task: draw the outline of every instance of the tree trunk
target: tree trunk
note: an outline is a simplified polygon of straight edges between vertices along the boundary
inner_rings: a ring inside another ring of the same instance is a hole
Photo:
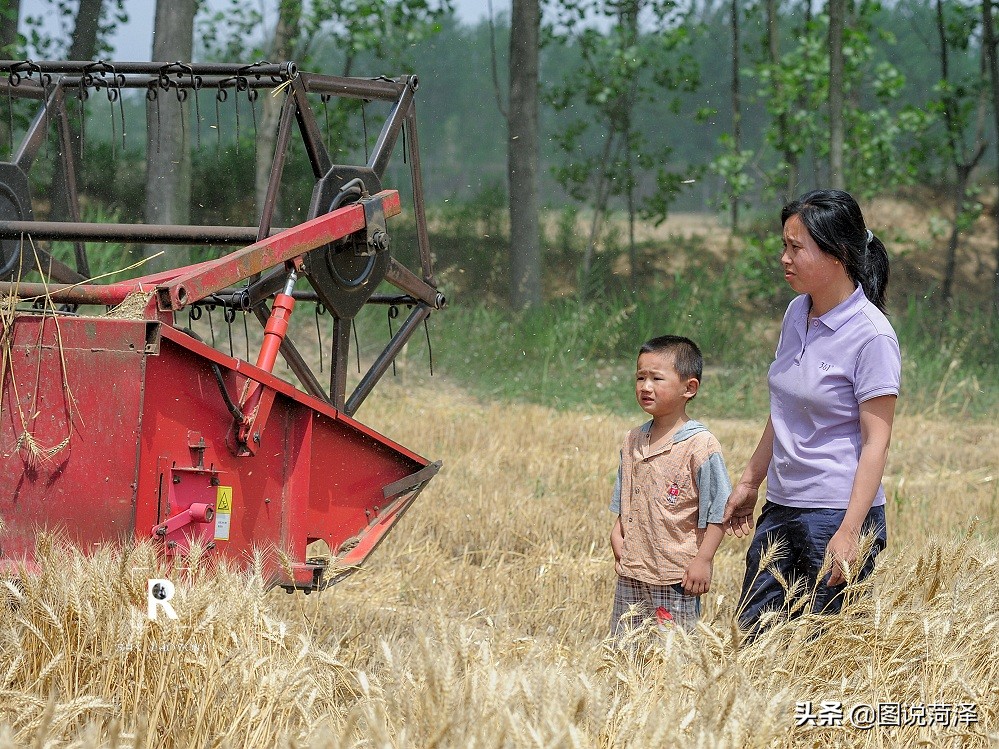
[[[542,299],[538,172],[539,168],[539,64],[540,0],[512,0],[509,70],[508,166],[510,223],[511,304],[516,309],[540,304]]]
[[[990,90],[993,106],[993,120],[996,132],[996,143],[999,144],[999,56],[997,56],[997,44],[992,9],[992,0],[983,0],[984,49],[990,78]],[[994,216],[996,232],[996,244],[995,257],[996,265],[993,279],[992,300],[994,314],[999,316],[999,196],[997,196],[994,211]],[[999,147],[996,151],[997,163],[997,174],[999,174]]]
[[[843,35],[845,23],[846,0],[829,0],[829,95],[830,151],[830,183],[832,188],[841,190],[845,189],[844,155],[844,64]]]
[[[789,145],[791,137],[788,120],[786,112],[782,111],[777,114],[777,124],[782,155],[787,168],[787,180],[785,194],[785,202],[789,202],[796,197],[798,177],[798,158]],[[766,0],[767,28],[767,39],[770,63],[776,71],[780,64],[778,0]],[[781,84],[775,80],[774,85],[775,89],[774,93],[776,98],[781,99]]]
[[[17,30],[20,14],[21,0],[0,0],[0,53],[7,59],[18,59],[15,55],[17,51]]]
[[[739,0],[731,0],[732,62],[732,82],[731,86],[732,106],[732,124],[733,150],[737,156],[741,151],[741,110],[740,75]],[[731,230],[733,234],[738,231],[739,207],[739,195],[733,189],[730,193],[730,210]]]
[[[76,18],[72,40],[68,56],[68,60],[92,60],[96,54],[99,23],[104,0],[80,0]],[[70,209],[68,190],[62,168],[54,170],[52,181],[50,204],[50,216],[52,220],[63,220],[75,216],[75,210]],[[70,113],[70,139],[73,162],[80,169],[84,148],[81,132],[81,122],[73,113],[74,108],[71,96],[67,106]]]
[[[973,165],[963,164],[957,164],[957,176],[954,194],[954,205],[955,215],[948,243],[943,284],[941,289],[942,299],[948,303],[952,300],[954,278],[956,273],[956,258],[959,241],[960,229],[960,219],[965,207],[965,197],[970,176]]]
[[[147,160],[145,222],[151,224],[186,224],[190,220],[191,156],[186,130],[184,103],[179,101],[172,91],[161,91],[156,100],[147,104]],[[198,0],[157,0],[154,26],[152,58],[157,62],[189,61],[192,55],[194,18]],[[164,255],[146,266],[146,271],[183,266],[190,262],[190,248],[178,246],[148,245],[143,248],[147,258],[163,250]]]
[[[277,129],[284,98],[267,95],[259,97],[263,102],[263,111],[256,144],[255,179],[255,194],[259,219],[262,212],[267,189],[277,136]],[[274,34],[268,59],[278,62],[294,59],[296,42],[299,34],[302,11],[302,0],[281,0],[278,11]],[[276,219],[276,212],[272,218],[272,224]]]
[[[23,56],[17,45],[17,30],[20,14],[20,0],[0,0],[0,54],[5,59],[18,59]],[[9,149],[9,154],[14,152],[9,123],[5,118],[0,124],[0,149]]]

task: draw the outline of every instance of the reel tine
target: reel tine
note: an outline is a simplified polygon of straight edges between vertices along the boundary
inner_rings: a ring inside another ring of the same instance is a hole
[[[232,334],[232,325],[235,319],[235,310],[231,307],[225,305],[223,315],[224,319],[227,325],[227,330],[230,356],[234,358],[234,350]]]
[[[14,85],[13,80],[13,73],[8,79],[7,97],[8,101],[9,131],[9,139],[10,143],[9,152],[9,159],[13,161],[14,147],[14,128],[13,105],[13,100],[11,92]]]
[[[116,79],[117,89],[117,99],[119,107],[119,111],[121,126],[122,148],[123,152],[126,150],[126,133],[125,118],[121,90],[124,83],[124,75],[119,73]]]
[[[200,75],[195,76],[192,71],[191,80],[191,87],[194,92],[194,102],[197,128],[196,132],[196,136],[197,149],[200,150],[201,146],[201,124],[200,105],[199,103],[200,97],[199,93],[203,83],[203,79]]]
[[[325,306],[320,302],[315,305],[315,317],[318,345],[318,349],[320,353],[319,362],[320,373],[323,373],[323,348],[320,322],[319,317],[325,313]]]
[[[332,154],[332,150],[330,136],[330,129],[329,120],[328,105],[330,98],[330,94],[322,94],[320,96],[323,107],[325,126],[325,139],[328,153]]]
[[[428,352],[430,376],[433,377],[433,354],[431,341],[428,324],[429,316],[424,319],[424,326],[426,338],[428,346]]]
[[[356,358],[358,375],[361,373],[361,368],[358,337],[356,325],[356,317],[351,319],[351,325],[354,338],[354,346]]]
[[[360,103],[361,108],[362,128],[364,144],[365,162],[367,164],[369,160],[368,145],[368,135],[366,123],[365,105],[367,101],[361,98]]]

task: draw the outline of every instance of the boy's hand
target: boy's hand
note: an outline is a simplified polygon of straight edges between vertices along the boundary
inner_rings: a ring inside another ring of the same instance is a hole
[[[620,577],[626,577],[619,558],[615,560],[615,564],[614,566],[616,574]]]
[[[682,586],[686,595],[698,596],[708,592],[712,576],[713,566],[711,561],[695,557],[685,571],[682,581]]]

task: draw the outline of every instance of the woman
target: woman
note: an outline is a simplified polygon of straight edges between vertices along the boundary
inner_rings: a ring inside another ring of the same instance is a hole
[[[804,583],[798,594],[814,593],[813,610],[832,613],[840,611],[846,579],[864,579],[873,569],[873,559],[886,543],[883,477],[900,383],[901,360],[897,338],[883,311],[888,275],[888,255],[882,242],[867,229],[859,206],[849,193],[836,190],[811,191],[782,209],[783,251],[780,259],[789,285],[799,294],[787,308],[774,361],[769,370],[771,413],[762,437],[728,503],[724,524],[729,535],[749,535],[760,484],[767,478],[766,499],[748,555],[739,616],[741,626],[755,634],[764,612],[790,610],[784,584]],[[860,536],[873,531],[874,547],[856,570]],[[760,569],[761,560],[774,543],[778,555]],[[819,574],[827,555],[832,565],[827,578],[819,581]]]

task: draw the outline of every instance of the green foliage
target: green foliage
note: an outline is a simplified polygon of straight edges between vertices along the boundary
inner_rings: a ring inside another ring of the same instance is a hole
[[[138,275],[134,270],[127,275],[116,273],[133,264],[141,257],[141,253],[135,251],[134,246],[111,242],[91,242],[86,244],[87,257],[91,278],[101,277],[100,283],[109,283]],[[91,223],[121,223],[121,216],[116,212],[106,210],[98,206],[86,206],[83,210],[82,220]],[[74,245],[69,242],[61,242],[53,241],[50,248],[53,257],[76,269]]]
[[[22,12],[28,11],[24,16],[24,24],[27,34],[21,37],[23,41],[21,45],[29,59],[65,59],[70,48],[79,3],[72,0],[34,0],[26,5],[22,1]],[[125,0],[104,0],[98,20],[96,54],[95,59],[109,59],[112,49],[109,39],[117,26],[128,22],[128,15],[125,9]],[[58,31],[54,32],[47,27],[44,18],[53,14],[58,20]]]
[[[728,210],[733,202],[742,203],[749,194],[755,184],[748,172],[748,168],[754,157],[754,151],[746,149],[736,150],[733,136],[725,132],[719,138],[719,145],[723,151],[709,163],[709,169],[723,179],[728,190],[720,192],[716,203],[719,210]]]
[[[999,322],[986,304],[979,308],[966,305],[946,305],[935,303],[927,297],[920,298],[910,297],[902,311],[891,318],[900,340],[903,357],[903,391],[899,407],[911,413],[946,414],[956,416],[995,414],[999,397]]]
[[[698,69],[689,49],[691,39],[680,3],[657,0],[629,0],[625,2],[574,2],[562,0],[557,5],[557,21],[548,30],[548,38],[572,48],[580,63],[545,93],[546,100],[561,116],[553,138],[563,155],[563,161],[552,169],[554,177],[577,200],[591,200],[599,211],[605,195],[620,196],[632,192],[644,171],[654,173],[654,187],[642,196],[640,207],[645,218],[658,222],[663,221],[686,175],[667,169],[673,148],[662,140],[662,131],[645,130],[635,124],[636,109],[644,102],[655,102],[658,107],[678,107],[678,101],[666,92],[695,89],[698,82]],[[599,136],[596,142],[584,137],[592,131]]]
[[[927,151],[919,147],[921,134],[932,124],[933,116],[922,106],[906,104],[902,99],[906,78],[897,66],[879,57],[874,40],[890,45],[895,37],[875,29],[874,20],[881,9],[879,3],[861,3],[844,33],[844,110],[846,183],[857,196],[866,198],[912,182]],[[759,62],[753,71],[758,81],[758,95],[766,104],[771,121],[766,134],[767,141],[782,157],[769,177],[770,187],[782,195],[790,159],[799,161],[809,154],[821,161],[829,156],[829,133],[827,101],[829,94],[828,54],[828,16],[823,12],[804,25],[795,42],[776,64],[767,59]]]
[[[407,53],[412,45],[441,31],[443,18],[451,11],[451,0],[314,0],[306,4],[299,0],[282,0],[299,20],[299,35],[294,44],[295,58],[305,70],[317,66],[332,71],[326,64],[337,58],[343,75],[355,74],[353,67],[358,58],[365,55],[391,63],[396,73],[413,67],[407,63]],[[264,38],[265,28],[273,28],[274,19],[268,17],[254,5],[238,0],[231,0],[226,10],[199,17],[198,28],[204,55],[210,59],[259,59],[268,55],[269,39]]]

